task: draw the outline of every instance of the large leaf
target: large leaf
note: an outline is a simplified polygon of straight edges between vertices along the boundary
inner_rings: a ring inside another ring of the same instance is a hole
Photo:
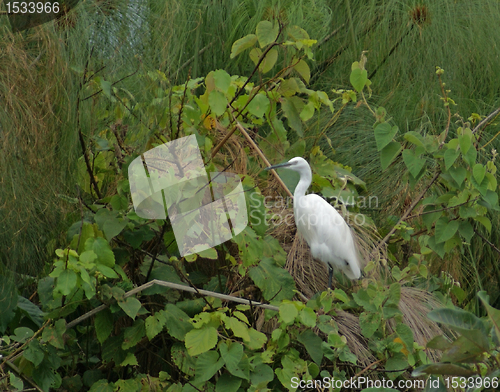
[[[413,177],[417,178],[420,172],[424,166],[426,162],[425,159],[419,157],[414,154],[411,150],[405,149],[402,154],[404,163],[412,175]]]
[[[220,116],[225,112],[228,102],[226,97],[225,94],[219,91],[213,90],[215,91],[210,92],[208,99],[209,104],[212,111],[216,116]]]
[[[402,148],[402,146],[397,142],[391,142],[385,146],[380,153],[381,168],[384,170],[390,165],[399,154]]]
[[[260,47],[262,48],[275,41],[278,36],[279,31],[279,27],[278,23],[273,24],[272,22],[268,21],[262,21],[257,24],[256,30],[256,34],[259,42]]]
[[[358,68],[354,68],[356,69],[353,69],[350,75],[350,81],[355,90],[359,92],[362,91],[365,86],[366,82],[368,81],[367,72],[366,70]]]
[[[293,279],[288,272],[283,268],[277,267],[272,258],[264,258],[257,267],[252,268],[248,273],[257,286],[262,290],[264,298],[269,301],[272,300],[279,301],[285,299],[290,299],[294,296],[295,284]]]
[[[269,110],[270,105],[269,100],[264,94],[257,94],[257,95],[253,97],[253,98],[247,106],[247,111],[248,109],[249,113],[259,118],[262,118]]]
[[[134,320],[136,316],[142,305],[141,304],[139,300],[133,297],[128,297],[123,301],[118,301],[118,304],[123,311],[130,317]]]
[[[245,50],[254,46],[257,41],[257,36],[254,34],[250,34],[234,42],[232,46],[230,58],[232,59]]]
[[[387,122],[378,124],[374,130],[374,133],[377,147],[377,151],[381,151],[385,147],[392,141],[398,130],[397,126],[392,127]]]
[[[227,370],[233,375],[239,377],[249,380],[249,365],[248,358],[244,355],[244,351],[243,346],[237,342],[233,342],[229,344],[221,344],[219,349],[226,365]]]
[[[307,329],[297,336],[297,340],[304,345],[308,353],[313,360],[316,364],[320,365],[323,357],[322,344],[322,339],[318,336],[310,329]]]
[[[110,335],[114,327],[113,319],[113,315],[109,309],[105,309],[97,314],[94,321],[94,326],[96,334],[98,341],[102,344]]]
[[[498,341],[500,341],[500,310],[492,307],[489,303],[489,299],[486,292],[482,291],[477,294],[480,299],[485,307],[492,322],[493,323]]]
[[[303,127],[299,112],[292,99],[290,98],[283,98],[282,104],[282,108],[285,116],[288,120],[288,124],[292,129],[296,131],[299,137],[303,137],[304,135],[303,131]]]
[[[240,386],[243,380],[239,377],[237,377],[227,373],[224,373],[218,378],[215,390],[217,392],[237,392],[240,388]]]
[[[214,327],[208,326],[198,329],[194,329],[189,332],[185,335],[185,342],[189,355],[194,356],[201,354],[213,348],[217,343],[218,338],[217,331]]]
[[[183,311],[173,304],[167,304],[165,308],[165,312],[166,322],[167,329],[170,335],[179,340],[184,340],[187,333],[193,329],[192,325],[189,321],[189,316]]]
[[[300,60],[293,68],[304,80],[307,83],[309,83],[311,75],[310,72],[310,68],[308,64],[303,60]]]
[[[72,270],[66,269],[62,271],[57,279],[56,289],[62,294],[66,296],[70,294],[72,290],[76,287],[77,279],[77,274]]]
[[[219,353],[216,351],[207,351],[199,356],[196,361],[196,379],[200,381],[208,381],[224,364],[224,360],[219,357]]]
[[[436,224],[435,231],[436,241],[437,243],[444,242],[453,237],[457,231],[459,227],[459,222],[455,220],[456,221],[450,221],[446,218],[443,217],[438,220]]]
[[[476,346],[483,350],[489,350],[489,342],[486,328],[482,320],[478,318],[473,314],[464,310],[459,309],[441,308],[432,311],[428,313],[428,317],[433,321],[447,325],[461,334],[465,338],[471,341]]]

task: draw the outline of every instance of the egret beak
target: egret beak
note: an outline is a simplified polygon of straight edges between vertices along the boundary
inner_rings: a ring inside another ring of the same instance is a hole
[[[287,167],[292,165],[292,164],[288,162],[284,162],[286,163],[283,163],[271,166],[264,169],[265,170],[267,171],[268,170],[274,169],[282,167]]]

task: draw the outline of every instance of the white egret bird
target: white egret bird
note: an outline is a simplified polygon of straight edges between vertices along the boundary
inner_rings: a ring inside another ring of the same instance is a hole
[[[336,209],[320,196],[315,194],[305,194],[312,181],[312,173],[308,162],[300,157],[295,157],[284,163],[272,166],[265,169],[285,168],[300,173],[300,179],[294,193],[294,216],[297,229],[307,242],[311,250],[312,256],[326,264],[329,270],[329,277],[328,288],[332,285],[333,268],[340,269],[349,279],[359,279],[361,275],[361,265],[351,229]]]

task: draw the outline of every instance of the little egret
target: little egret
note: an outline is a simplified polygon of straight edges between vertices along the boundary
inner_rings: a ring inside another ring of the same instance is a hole
[[[293,206],[296,226],[298,231],[304,238],[310,247],[312,256],[326,264],[329,270],[329,277],[328,288],[332,285],[333,268],[339,268],[349,279],[359,279],[361,275],[361,265],[351,229],[336,209],[321,197],[315,194],[305,194],[312,181],[312,173],[308,162],[300,157],[295,157],[284,163],[272,166],[265,169],[285,168],[300,173],[300,179],[295,189]]]

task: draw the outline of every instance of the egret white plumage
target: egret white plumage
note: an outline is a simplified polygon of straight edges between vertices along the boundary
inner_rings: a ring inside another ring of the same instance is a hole
[[[285,168],[300,173],[300,179],[295,189],[293,206],[296,226],[298,231],[304,238],[310,247],[312,256],[326,264],[329,270],[329,277],[328,288],[332,285],[333,268],[340,269],[349,279],[359,279],[361,275],[361,265],[351,229],[337,210],[319,195],[306,193],[312,181],[312,173],[308,162],[300,157],[295,157],[284,163],[272,166],[265,169]]]

